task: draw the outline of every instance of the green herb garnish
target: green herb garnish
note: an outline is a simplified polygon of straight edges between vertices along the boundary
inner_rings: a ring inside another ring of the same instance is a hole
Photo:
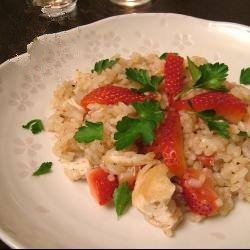
[[[199,69],[201,73],[201,76],[194,86],[196,88],[200,88],[212,90],[223,91],[227,91],[227,89],[224,84],[225,81],[228,74],[228,66],[223,63],[221,64],[217,62],[218,63],[212,64],[210,64],[210,63],[199,66]]]
[[[177,96],[183,95],[187,93],[191,90],[196,88],[200,88],[204,89],[221,91],[225,92],[228,91],[228,90],[224,84],[225,81],[228,74],[228,66],[222,63],[222,64],[218,63],[218,62],[214,64],[207,63],[209,64],[204,64],[200,66],[196,66],[194,62],[193,63],[189,57],[188,58],[188,65],[194,84],[191,88],[186,89],[179,95]]]
[[[95,71],[99,74],[103,71],[108,68],[112,68],[112,66],[116,64],[119,60],[119,58],[117,58],[114,60],[107,59],[101,60],[95,63],[94,67],[95,68],[90,71],[93,73]]]
[[[240,79],[240,83],[246,85],[250,85],[250,67],[245,69],[244,68],[241,70]]]
[[[166,60],[167,56],[168,53],[164,52],[166,53],[161,54],[159,58],[159,59],[164,60]]]
[[[229,126],[228,122],[225,121],[224,117],[217,115],[216,114],[214,110],[204,110],[206,111],[198,112],[197,111],[197,115],[205,122],[206,122],[209,128],[209,129],[222,136],[228,139],[230,138],[229,130]]]
[[[87,143],[91,142],[95,140],[102,140],[103,138],[103,124],[102,122],[94,123],[87,121],[85,123],[86,125],[79,128],[77,132],[75,133],[74,137],[77,142],[82,143]]]
[[[187,56],[188,63],[188,67],[194,83],[193,86],[185,89],[176,96],[175,99],[178,99],[179,97],[187,95],[188,93],[194,89],[199,88],[203,89],[220,91],[227,92],[228,90],[224,84],[225,81],[228,74],[228,66],[222,63],[222,64],[218,63],[218,62],[214,64],[207,63],[209,64],[204,64],[200,66],[195,65],[195,63],[188,57]]]
[[[150,144],[153,142],[155,135],[156,124],[154,121],[142,119],[136,119],[125,116],[122,120],[118,122],[116,127],[117,131],[114,135],[114,137],[116,141],[115,145],[117,150],[121,150],[132,144],[138,139],[142,139],[143,144]]]
[[[138,82],[143,85],[143,88],[138,91],[142,92],[153,91],[153,92],[158,90],[160,84],[164,78],[163,76],[158,76],[154,75],[150,77],[148,71],[144,69],[128,68],[127,67],[126,72],[127,79],[132,80]]]
[[[213,110],[204,110],[206,111],[202,111],[197,113],[199,117],[203,119],[204,120],[225,120],[223,116],[217,115],[215,111]]]
[[[129,186],[127,182],[120,184],[118,188],[115,190],[114,195],[114,201],[116,212],[118,217],[122,215],[127,207],[131,204],[132,196],[132,191]]]
[[[151,101],[137,102],[132,104],[136,110],[140,118],[131,118],[127,116],[123,117],[121,121],[118,122],[116,127],[117,131],[114,136],[116,141],[115,145],[117,150],[121,150],[134,143],[138,139],[142,140],[143,144],[151,144],[155,137],[155,130],[158,124],[163,120],[164,116],[163,111],[161,110],[159,102],[150,100]]]
[[[191,74],[192,78],[195,84],[201,77],[201,72],[198,66],[197,67],[193,61],[190,61],[192,60],[188,57],[187,56],[188,63],[188,67]]]
[[[51,172],[52,162],[45,162],[43,163],[42,163],[38,169],[39,170],[36,170],[33,174],[33,176],[37,176],[45,174]]]
[[[25,125],[23,125],[21,126],[25,129],[30,129],[33,134],[37,134],[44,130],[44,127],[42,121],[39,119],[35,119],[30,121]]]
[[[149,101],[141,102],[137,102],[132,104],[133,106],[136,110],[140,117],[140,118],[154,121],[157,123],[161,122],[163,119],[164,115],[162,110],[161,109],[159,102],[150,100]]]
[[[229,124],[227,122],[223,121],[214,121],[210,120],[212,121],[207,121],[207,124],[210,130],[211,130],[225,138],[228,139],[230,138],[229,129],[228,131],[229,127]]]

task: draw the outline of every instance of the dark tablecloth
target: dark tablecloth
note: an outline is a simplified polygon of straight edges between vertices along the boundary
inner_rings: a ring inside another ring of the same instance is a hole
[[[136,12],[138,13],[149,12],[167,12],[184,14],[211,20],[234,22],[244,24],[250,26],[250,0],[162,0],[152,0],[150,4],[135,8],[129,8],[117,6],[113,4],[108,0],[78,0],[76,11],[59,18],[53,18],[47,19],[40,16],[41,12],[39,8],[28,8],[26,4],[25,0],[0,0],[0,63],[15,56],[26,52],[26,47],[34,38],[43,34],[57,32],[70,29],[74,27],[90,23],[110,16]],[[0,241],[0,249],[8,248],[4,243]]]

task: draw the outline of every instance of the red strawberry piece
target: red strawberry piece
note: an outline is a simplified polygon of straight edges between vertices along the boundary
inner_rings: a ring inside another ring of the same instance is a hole
[[[185,74],[184,69],[184,59],[181,57],[175,54],[171,53],[169,53],[166,60],[165,67],[165,82],[164,87],[168,97],[169,105],[172,105],[174,101],[174,97],[182,91],[184,87],[184,78]]]
[[[229,93],[217,92],[207,92],[194,96],[193,98],[185,100],[179,100],[174,103],[173,107],[178,110],[193,110],[197,112],[208,110],[214,110],[218,115],[222,115],[226,119],[231,122],[236,123],[242,119],[245,115],[247,113],[246,104],[238,98]]]
[[[205,171],[200,170],[191,168],[189,168],[183,176],[183,177],[179,179],[179,184],[182,188],[182,194],[187,204],[193,213],[205,216],[210,216],[215,215],[219,208],[218,203],[218,198],[219,198],[214,189],[214,185],[212,179],[212,177],[208,175]]]
[[[87,108],[88,105],[92,103],[96,103],[108,105],[112,104],[116,104],[120,102],[122,102],[128,105],[129,104],[135,102],[142,102],[146,100],[155,98],[155,96],[152,92],[147,95],[142,94],[124,87],[116,86],[110,84],[95,89],[88,94],[82,99],[81,104],[82,107]]]
[[[210,167],[214,166],[215,162],[215,158],[214,155],[208,156],[207,156],[203,154],[197,156],[197,160],[201,162],[205,167]]]
[[[87,181],[89,185],[92,196],[93,195],[100,205],[104,205],[111,201],[113,199],[113,195],[114,191],[118,186],[119,185],[118,180],[116,176],[111,175],[103,170],[102,168],[97,168],[90,170],[87,174]]]
[[[169,111],[164,121],[157,130],[156,135],[156,139],[152,145],[145,148],[147,152],[152,151],[155,153],[157,158],[162,158],[169,169],[177,176],[182,176],[186,169],[186,165],[184,156],[183,141],[182,127],[181,125],[179,113],[176,111]]]

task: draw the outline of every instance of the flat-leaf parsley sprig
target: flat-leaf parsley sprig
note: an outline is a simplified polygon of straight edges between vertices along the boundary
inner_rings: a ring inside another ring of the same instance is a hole
[[[115,145],[117,150],[121,150],[127,147],[132,144],[138,139],[142,139],[143,144],[151,144],[153,141],[155,136],[154,135],[154,130],[156,129],[156,125],[154,121],[130,118],[126,116],[122,118],[122,120],[118,122],[116,128],[117,128],[117,132],[115,133],[114,138],[116,141]]]
[[[26,129],[31,130],[31,131],[33,134],[37,134],[43,131],[44,130],[44,126],[41,120],[39,119],[34,119],[30,121],[26,124],[21,126],[23,127],[22,128]]]
[[[46,162],[42,163],[38,169],[33,173],[33,176],[38,176],[51,172],[52,162]]]
[[[164,116],[160,106],[159,102],[155,101],[146,101],[141,103],[135,102],[133,105],[137,112],[140,118],[131,118],[127,116],[123,117],[121,121],[118,122],[116,127],[117,131],[114,135],[114,138],[116,141],[115,145],[117,150],[121,150],[136,142],[139,138],[145,145],[151,144],[154,140],[155,136],[155,131],[158,124],[162,121]]]
[[[132,191],[129,186],[128,183],[129,182],[125,182],[121,184],[120,184],[118,188],[115,190],[114,195],[114,201],[116,212],[118,216],[118,217],[122,215],[125,211],[127,207],[131,204],[132,196]]]
[[[115,65],[119,60],[119,58],[114,59],[116,60],[104,59],[99,61],[95,63],[94,67],[95,68],[91,70],[92,73],[97,72],[99,74],[103,71],[107,69],[108,68],[112,68],[114,64]]]
[[[198,112],[197,113],[197,114],[207,125],[211,131],[213,131],[218,134],[227,139],[231,138],[230,137],[229,128],[229,123],[227,122],[223,116],[216,115],[215,111],[213,110],[204,110],[206,111]]]
[[[164,78],[164,76],[160,76],[154,75],[150,77],[148,71],[144,69],[130,68],[126,68],[126,73],[127,79],[135,81],[143,85],[143,88],[139,89],[139,92],[145,92],[150,91],[154,92],[157,91],[160,85]]]
[[[225,82],[228,75],[228,66],[223,63],[218,62],[214,64],[209,63],[198,66],[188,57],[187,58],[188,64],[188,68],[192,78],[194,85],[189,88],[184,89],[177,97],[183,96],[190,92],[191,90],[200,88],[201,89],[213,90],[227,92],[228,90],[225,85]]]
[[[250,85],[250,66],[249,68],[245,68],[244,70],[244,67],[241,71],[240,78],[240,83],[246,85]]]
[[[80,127],[74,136],[75,140],[80,143],[87,143],[91,142],[95,140],[102,140],[103,138],[103,123],[101,122],[94,123],[89,121],[85,121],[85,126]]]
[[[148,101],[140,102],[136,102],[132,104],[135,109],[139,115],[141,119],[151,120],[156,122],[157,123],[161,122],[163,120],[164,116],[163,112],[161,109],[160,104],[158,101],[150,100]]]

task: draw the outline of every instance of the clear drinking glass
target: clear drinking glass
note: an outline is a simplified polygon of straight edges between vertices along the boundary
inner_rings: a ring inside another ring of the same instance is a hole
[[[68,13],[74,10],[75,9],[77,0],[29,0],[30,3],[34,6],[40,6],[44,16],[55,17],[60,16],[64,14]]]
[[[116,4],[129,7],[133,7],[145,4],[151,1],[149,0],[109,0],[112,2]]]

